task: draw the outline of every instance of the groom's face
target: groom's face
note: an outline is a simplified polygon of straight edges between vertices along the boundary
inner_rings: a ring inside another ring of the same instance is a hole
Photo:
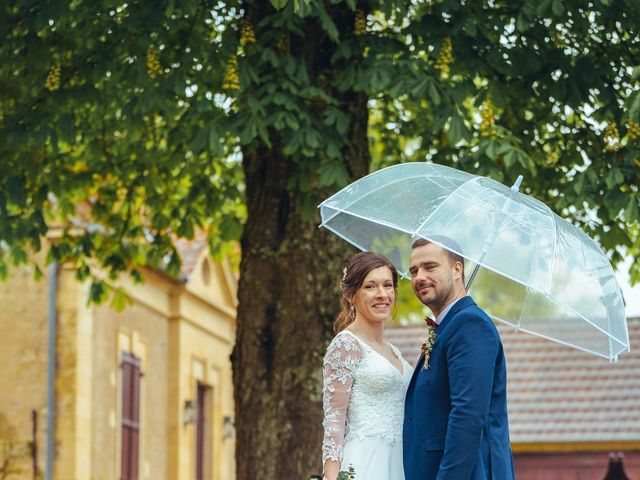
[[[420,301],[434,311],[440,310],[448,301],[455,291],[455,269],[445,251],[437,244],[428,244],[413,249],[410,259],[409,270],[411,277],[413,290]]]

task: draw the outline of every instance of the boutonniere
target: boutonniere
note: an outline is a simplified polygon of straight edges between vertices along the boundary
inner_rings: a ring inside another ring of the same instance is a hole
[[[429,363],[430,355],[436,340],[437,336],[436,331],[437,325],[431,318],[426,318],[425,321],[427,325],[427,333],[424,341],[421,347],[421,353],[423,357],[424,361],[423,365],[423,369],[429,369]]]

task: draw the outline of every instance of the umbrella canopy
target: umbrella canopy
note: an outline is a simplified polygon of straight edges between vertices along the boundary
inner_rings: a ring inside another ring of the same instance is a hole
[[[353,183],[320,204],[322,225],[363,251],[374,251],[386,255],[406,278],[411,245],[419,237],[443,244],[442,237],[454,239],[459,247],[443,245],[467,259],[466,272],[473,266],[481,267],[473,285],[473,296],[492,318],[512,325],[516,328],[616,361],[619,353],[630,349],[622,294],[609,261],[598,245],[579,229],[554,213],[543,203],[493,180],[432,163],[399,164],[373,173]]]

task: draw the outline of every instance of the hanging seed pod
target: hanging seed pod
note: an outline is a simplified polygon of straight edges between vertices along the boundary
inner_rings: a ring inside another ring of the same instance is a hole
[[[604,150],[608,152],[614,152],[619,150],[623,147],[620,142],[620,135],[615,122],[609,122],[609,123],[603,132],[603,138],[605,145]]]
[[[354,29],[354,36],[361,36],[365,35],[366,31],[366,16],[364,10],[358,9],[355,14]]]
[[[147,51],[146,60],[146,66],[148,75],[152,80],[159,76],[162,75],[163,71],[158,58],[157,53],[154,47],[150,47]]]
[[[238,71],[238,61],[236,55],[230,57],[227,64],[227,67],[223,81],[222,88],[225,90],[238,90],[240,86]]]
[[[558,152],[554,151],[552,151],[547,154],[547,161],[548,161],[550,165],[555,165],[557,164],[559,160],[559,156]]]
[[[251,22],[247,21],[242,24],[241,30],[241,34],[240,43],[244,46],[256,42],[256,38],[254,28]]]
[[[443,76],[448,76],[450,72],[450,65],[453,60],[453,50],[451,38],[446,38],[443,42],[443,44],[438,57],[435,64],[435,68],[439,70]]]
[[[640,126],[637,122],[631,121],[627,124],[627,133],[630,140],[634,141],[640,138]]]
[[[52,66],[45,81],[44,86],[47,90],[52,91],[57,91],[60,87],[61,70],[61,66],[60,62],[58,62]]]
[[[498,135],[495,130],[495,126],[496,114],[494,105],[490,99],[486,99],[482,104],[480,108],[481,122],[479,128],[481,136],[494,138]]]

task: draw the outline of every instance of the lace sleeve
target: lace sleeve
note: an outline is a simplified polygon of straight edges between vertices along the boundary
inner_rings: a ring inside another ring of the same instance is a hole
[[[354,378],[354,371],[362,355],[361,349],[356,339],[347,333],[343,333],[336,336],[328,347],[323,364],[323,400],[324,418],[323,425],[324,429],[323,450],[323,463],[327,460],[341,461],[346,430],[346,414]]]

